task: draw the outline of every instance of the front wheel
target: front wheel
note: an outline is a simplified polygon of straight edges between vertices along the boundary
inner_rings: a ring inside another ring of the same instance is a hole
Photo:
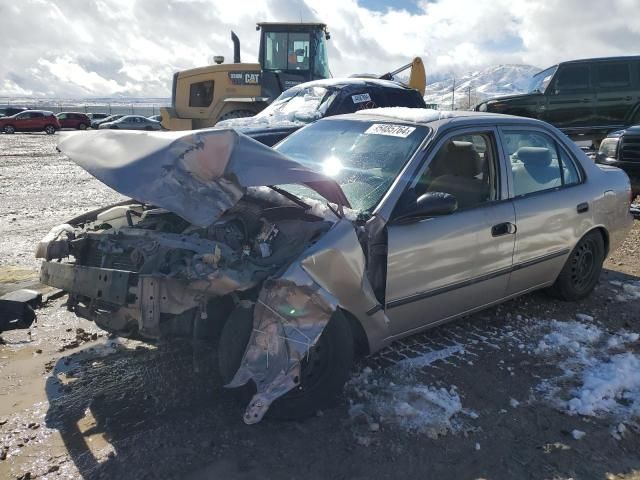
[[[268,413],[272,418],[285,419],[301,419],[315,415],[317,411],[331,407],[336,404],[349,377],[355,354],[353,336],[349,323],[342,313],[335,312],[315,346],[312,347],[302,362],[300,384],[294,389],[275,401],[271,406]],[[253,328],[253,308],[238,307],[232,313],[223,328],[218,349],[220,374],[225,385],[231,381],[240,365]],[[255,392],[255,384],[239,388],[240,397],[247,402]]]
[[[52,125],[47,125],[44,130],[46,134],[50,135],[54,134],[56,130],[54,126]]]
[[[14,126],[10,125],[6,125],[3,130],[5,134],[14,134],[16,130]]]
[[[82,123],[80,123],[78,127],[79,130],[85,130],[89,127],[86,124]]]
[[[605,250],[603,236],[597,231],[592,231],[583,237],[572,251],[556,281],[547,291],[552,296],[563,300],[572,301],[583,299],[591,293],[597,284],[605,257]]]

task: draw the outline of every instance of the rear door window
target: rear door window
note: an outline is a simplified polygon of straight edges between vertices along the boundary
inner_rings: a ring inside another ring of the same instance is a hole
[[[503,139],[510,161],[513,195],[517,197],[547,190],[551,190],[580,183],[580,176],[577,168],[572,159],[559,146],[555,140],[548,135],[541,132],[531,131],[509,131],[504,132]]]
[[[617,89],[631,87],[631,80],[630,69],[628,63],[618,63],[602,63],[597,65],[596,67],[598,83],[599,88],[606,89]]]

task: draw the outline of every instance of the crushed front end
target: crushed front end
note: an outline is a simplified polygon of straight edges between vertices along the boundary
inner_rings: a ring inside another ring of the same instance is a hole
[[[301,208],[275,205],[255,199],[241,201],[208,227],[199,227],[166,210],[135,203],[111,207],[73,225],[64,225],[54,228],[38,246],[37,256],[45,259],[41,268],[41,281],[69,292],[68,306],[78,315],[96,322],[102,328],[120,335],[156,339],[164,335],[191,334],[195,322],[207,315],[207,307],[211,300],[233,294],[239,298],[256,296],[256,287],[302,252],[312,240],[328,230],[331,223],[308,214]]]

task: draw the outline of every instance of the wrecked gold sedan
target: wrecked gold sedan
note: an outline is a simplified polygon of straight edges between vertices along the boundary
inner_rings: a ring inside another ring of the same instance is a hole
[[[393,108],[328,118],[298,131],[272,149],[231,130],[212,129],[188,132],[92,132],[68,135],[58,148],[99,180],[133,200],[87,213],[53,229],[38,245],[37,256],[43,258],[41,281],[69,291],[69,305],[75,313],[118,335],[154,339],[217,332],[220,371],[227,387],[251,389],[252,396],[243,419],[256,424],[268,410],[277,417],[300,418],[330,405],[339,396],[356,354],[375,353],[393,340],[546,286],[554,295],[567,300],[583,298],[595,288],[606,254],[621,242],[630,226],[628,177],[619,169],[597,166],[552,126],[529,119],[469,112],[455,113]]]

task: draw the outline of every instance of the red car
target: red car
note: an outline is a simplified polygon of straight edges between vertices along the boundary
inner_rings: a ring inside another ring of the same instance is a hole
[[[26,132],[43,131],[49,134],[53,134],[62,127],[58,119],[51,111],[31,110],[27,110],[12,116],[0,118],[0,131],[10,135],[17,131]]]
[[[56,115],[62,128],[71,128],[75,129],[84,130],[90,126],[91,122],[90,118],[84,113],[70,112],[62,112],[57,114]]]

